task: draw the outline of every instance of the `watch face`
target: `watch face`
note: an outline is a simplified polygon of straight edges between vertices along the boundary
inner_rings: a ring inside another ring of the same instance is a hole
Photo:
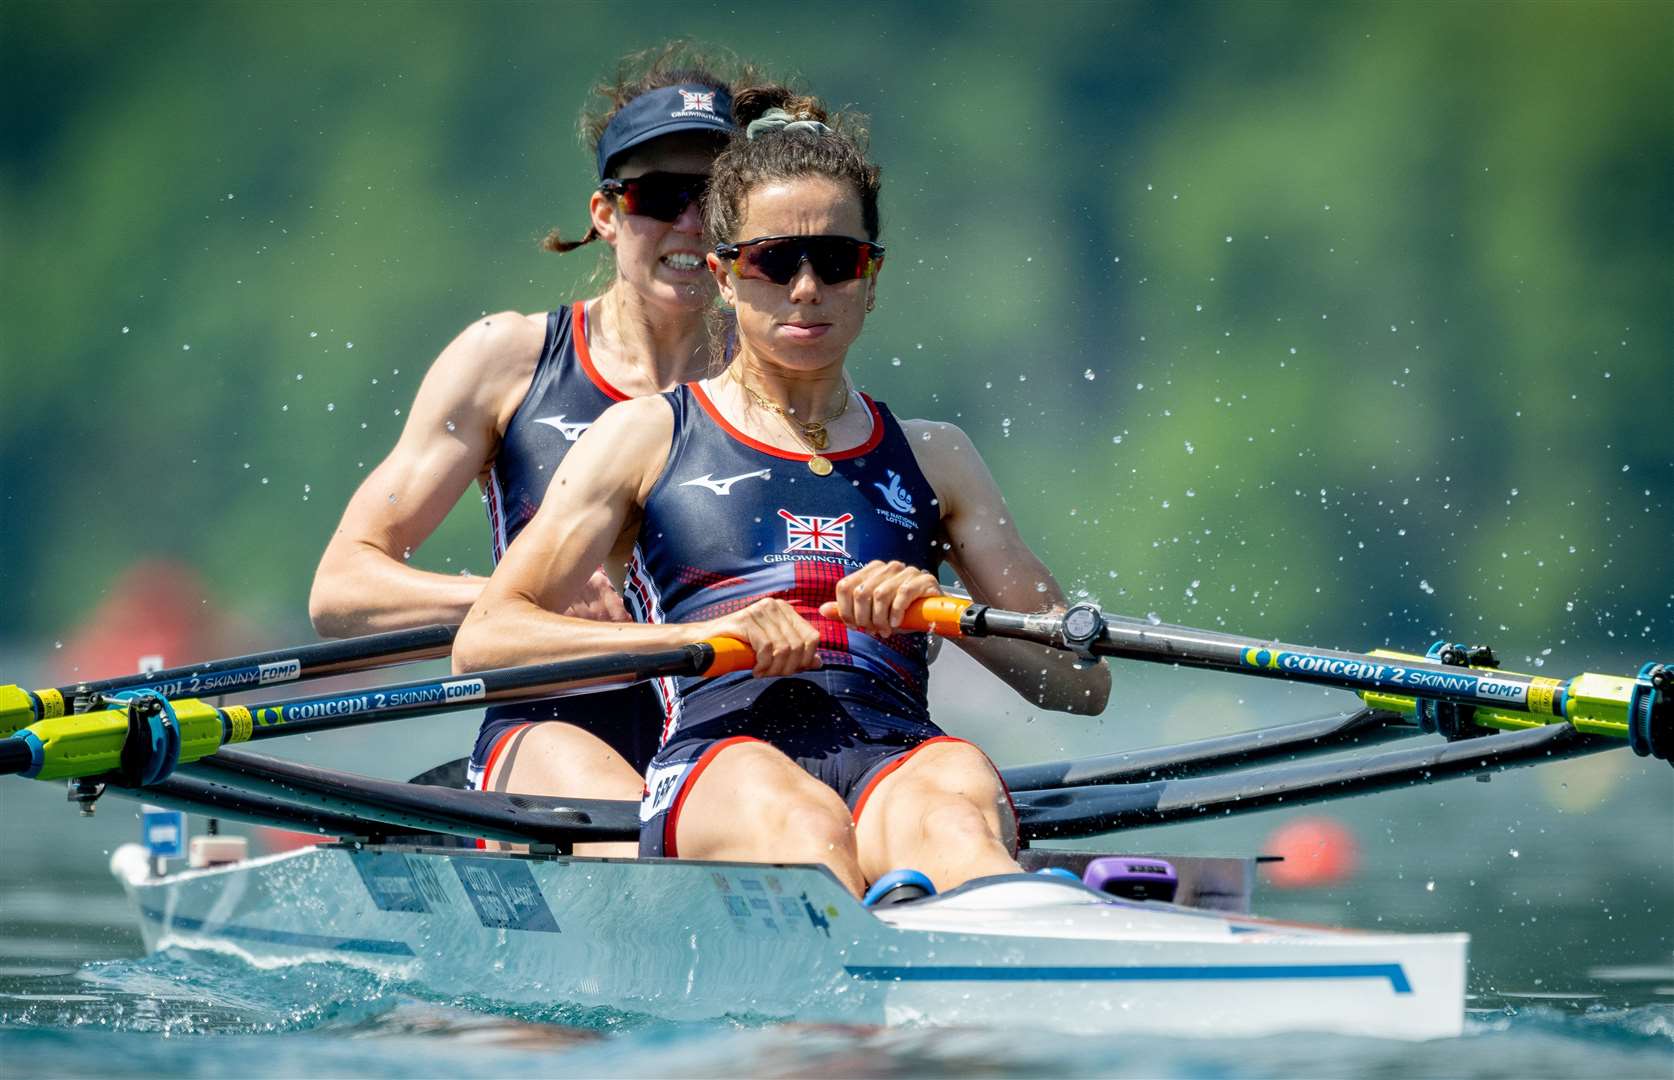
[[[1066,637],[1075,640],[1090,638],[1097,634],[1099,627],[1097,613],[1087,608],[1077,607],[1068,611],[1064,617],[1063,628]]]

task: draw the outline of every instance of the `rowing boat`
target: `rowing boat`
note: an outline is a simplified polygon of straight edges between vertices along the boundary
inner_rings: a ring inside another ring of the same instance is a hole
[[[162,873],[138,848],[124,847],[112,864],[135,906],[148,947],[226,950],[263,965],[324,960],[365,965],[446,993],[514,1003],[600,1005],[676,1019],[781,1018],[866,1024],[913,1022],[1084,1032],[1226,1034],[1319,1031],[1418,1039],[1458,1034],[1463,1018],[1466,936],[1359,932],[1268,921],[1248,914],[1249,861],[1179,860],[1178,892],[1152,900],[1103,887],[1086,856],[1031,847],[1040,842],[1318,801],[1544,763],[1628,745],[1639,755],[1674,761],[1674,665],[1647,662],[1634,677],[1584,673],[1563,680],[1501,671],[1488,651],[1439,642],[1425,655],[1342,652],[1106,616],[1085,603],[1056,616],[1001,611],[939,597],[916,605],[908,626],[953,635],[1011,637],[1069,651],[1337,686],[1359,694],[1365,709],[1171,747],[1001,770],[1018,810],[1023,865],[1070,873],[982,878],[938,896],[885,908],[862,905],[824,867],[573,857],[573,844],[637,836],[635,804],[459,790],[428,776],[403,784],[272,759],[230,745],[640,679],[750,669],[755,659],[741,643],[722,638],[652,654],[622,654],[223,708],[184,695],[194,679],[292,681],[389,663],[392,650],[431,651],[452,631],[235,658],[137,679],[36,691],[0,685],[0,773],[71,781],[71,797],[88,812],[107,791],[213,817],[276,824],[340,839],[301,851]],[[457,846],[460,837],[528,844],[524,854]],[[1366,748],[1428,735],[1443,741],[1367,753]]]
[[[1467,936],[1362,933],[1272,922],[1228,911],[1114,897],[1062,877],[1031,874],[981,879],[931,899],[881,908],[864,908],[824,867],[577,858],[384,844],[329,845],[153,878],[143,850],[131,845],[112,858],[151,949],[198,948],[227,952],[259,965],[326,960],[360,965],[440,992],[514,1004],[604,1006],[677,1020],[778,1019],[859,1024],[927,1023],[1091,1033],[1160,1032],[1197,1036],[1312,1031],[1418,1039],[1458,1035],[1463,1019]],[[1172,860],[1201,874],[1232,865],[1247,879],[1247,860]]]

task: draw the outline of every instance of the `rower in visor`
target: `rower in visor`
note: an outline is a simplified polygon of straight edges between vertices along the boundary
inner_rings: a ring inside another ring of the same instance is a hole
[[[610,248],[614,275],[603,294],[540,313],[501,312],[472,323],[436,359],[421,386],[398,444],[357,490],[319,565],[309,606],[316,628],[326,636],[345,636],[460,620],[477,598],[485,578],[425,571],[407,561],[475,479],[482,489],[496,562],[539,508],[553,474],[580,437],[611,405],[635,396],[660,393],[704,372],[708,355],[705,317],[716,298],[705,262],[700,203],[714,157],[732,132],[732,78],[721,64],[680,45],[627,58],[620,78],[597,88],[601,104],[584,111],[583,123],[600,179],[588,202],[589,228],[579,242],[548,235],[545,248],[565,253],[597,239]],[[638,798],[644,769],[659,744],[662,714],[652,687],[638,687],[488,709],[471,758],[468,783],[479,788],[619,799]],[[573,614],[608,620],[629,618],[616,589],[625,552],[602,553],[566,607]],[[586,855],[631,855],[632,844],[579,845]]]
[[[844,363],[876,299],[885,250],[879,241],[879,170],[865,156],[856,119],[828,117],[818,103],[772,86],[739,91],[733,112],[745,129],[716,161],[705,211],[709,270],[736,319],[716,348],[717,374],[659,396],[622,403],[605,412],[567,457],[536,516],[511,547],[458,634],[454,657],[460,671],[627,650],[651,651],[724,635],[747,641],[758,659],[752,673],[660,682],[663,741],[646,774],[641,854],[754,862],[822,862],[857,894],[898,867],[920,870],[942,891],[977,876],[1017,872],[1015,816],[995,768],[977,746],[945,734],[927,713],[925,638],[897,630],[909,603],[940,592],[935,573],[945,562],[982,602],[1030,612],[1063,607],[1063,592],[1019,535],[991,476],[965,434],[950,424],[901,420],[851,384]],[[960,644],[1039,708],[1097,714],[1108,700],[1109,670],[1027,642],[965,641]],[[626,540],[634,545],[625,592],[637,624],[608,623],[561,614],[597,559]]]

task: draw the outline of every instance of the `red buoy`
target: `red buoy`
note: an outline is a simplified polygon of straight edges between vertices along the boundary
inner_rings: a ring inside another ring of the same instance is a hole
[[[1278,888],[1308,888],[1339,884],[1351,878],[1358,866],[1357,844],[1352,832],[1341,822],[1329,817],[1307,817],[1293,820],[1272,831],[1262,849],[1263,853],[1282,856],[1284,861],[1263,865],[1269,883]]]

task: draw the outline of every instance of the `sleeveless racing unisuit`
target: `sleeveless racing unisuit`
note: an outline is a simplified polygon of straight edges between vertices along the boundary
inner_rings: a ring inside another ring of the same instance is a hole
[[[597,373],[588,350],[585,303],[577,303],[548,313],[542,351],[527,394],[507,426],[484,486],[484,499],[492,532],[494,562],[498,563],[509,545],[536,514],[552,477],[571,446],[607,407],[628,398]],[[638,771],[643,771],[658,744],[660,711],[653,691],[643,684],[623,689],[490,707],[478,734],[468,773],[471,786],[481,786],[498,756],[532,723],[556,720],[582,727],[608,743]]]
[[[683,796],[717,752],[741,738],[767,741],[839,792],[857,815],[873,785],[921,745],[944,736],[929,719],[926,699],[927,639],[920,633],[878,638],[818,614],[841,578],[873,560],[893,560],[932,571],[940,563],[938,503],[900,426],[883,405],[861,396],[873,424],[869,439],[853,449],[825,454],[835,467],[830,476],[816,476],[806,466],[809,455],[783,451],[749,438],[726,420],[700,383],[664,394],[674,414],[672,440],[664,470],[645,501],[639,536],[628,570],[623,597],[638,620],[657,624],[716,618],[769,596],[786,600],[819,631],[821,669],[783,678],[755,679],[747,671],[709,679],[662,679],[656,684],[663,707],[663,744],[648,770],[641,843],[643,855],[674,855],[675,823]]]

